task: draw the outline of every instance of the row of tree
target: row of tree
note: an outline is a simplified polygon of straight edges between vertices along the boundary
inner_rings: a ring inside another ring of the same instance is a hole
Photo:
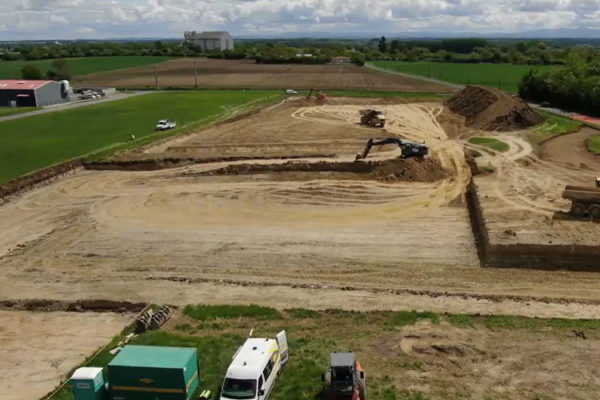
[[[106,42],[76,42],[33,44],[12,44],[0,49],[0,57],[5,61],[21,59],[30,60],[79,57],[118,56],[160,56],[187,57],[206,56],[218,58],[252,59],[266,63],[324,63],[334,56],[344,56],[353,57],[356,61],[365,60],[434,61],[477,63],[481,62],[527,64],[564,64],[574,44],[548,41],[517,41],[493,42],[483,39],[401,40],[388,41],[384,36],[378,39],[364,40],[324,40],[302,39],[276,40],[238,40],[234,50],[204,52],[195,45],[178,41]],[[313,57],[296,56],[309,54]]]
[[[549,70],[533,70],[523,78],[519,88],[519,94],[522,98],[540,103],[545,102],[557,107],[593,115],[600,115],[600,56],[597,51],[584,48],[579,48],[571,52],[564,66]]]
[[[39,80],[45,78],[58,81],[63,80],[71,80],[71,75],[70,70],[67,62],[63,59],[54,59],[50,64],[50,68],[44,73],[41,68],[36,65],[29,64],[24,66],[21,71],[22,78],[28,80]]]

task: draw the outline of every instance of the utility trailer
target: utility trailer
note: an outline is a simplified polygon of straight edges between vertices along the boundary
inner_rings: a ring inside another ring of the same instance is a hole
[[[328,370],[321,378],[324,383],[323,398],[327,400],[368,400],[365,372],[361,365],[355,357],[354,353],[350,351],[348,352],[333,352],[330,356],[330,365]]]
[[[582,218],[587,216],[596,219],[600,219],[600,178],[596,178],[596,188],[573,186],[567,186],[563,192],[562,197],[572,201],[572,204],[569,212],[573,217]]]

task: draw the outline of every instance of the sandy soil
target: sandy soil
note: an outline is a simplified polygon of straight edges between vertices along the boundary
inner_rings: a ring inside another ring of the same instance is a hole
[[[265,153],[275,158],[296,153],[296,146],[303,151],[333,153],[321,160],[352,161],[368,137],[394,135],[413,140],[425,140],[449,177],[433,183],[380,182],[361,178],[352,173],[306,173],[293,172],[230,176],[205,175],[225,166],[249,161],[211,163],[154,172],[82,172],[31,192],[0,207],[3,234],[0,238],[0,280],[4,298],[49,298],[60,299],[103,298],[183,304],[200,302],[223,303],[254,302],[279,306],[302,305],[318,308],[395,309],[417,308],[451,312],[506,313],[536,316],[598,317],[600,294],[597,289],[600,278],[597,274],[480,269],[462,193],[470,177],[460,138],[450,140],[436,118],[443,116],[440,103],[381,104],[388,112],[387,132],[356,126],[359,105],[330,104],[317,107],[283,107],[238,123],[229,124],[146,149],[146,156],[158,157],[178,146],[177,152],[210,155],[215,144],[233,155]],[[516,159],[529,156],[530,150],[515,137],[512,151],[492,162],[506,163],[507,176],[517,183],[526,170],[516,169]],[[369,159],[384,159],[398,156],[398,148],[382,148]],[[251,163],[282,163],[288,160],[268,159]],[[294,162],[319,162],[319,157]]]
[[[50,392],[61,382],[72,369],[118,334],[132,317],[132,315],[108,313],[73,313],[59,312],[47,313],[15,311],[0,311],[0,372],[0,388],[0,400],[33,400],[38,399]]]
[[[386,351],[379,358],[379,362],[387,365],[404,356],[413,356],[419,361],[412,364],[412,371],[405,368],[398,369],[394,380],[400,388],[408,383],[408,388],[429,393],[433,398],[458,399],[468,393],[468,398],[475,399],[521,400],[540,399],[595,399],[600,388],[600,380],[594,371],[599,367],[600,344],[598,340],[582,340],[573,335],[558,335],[554,332],[519,329],[504,329],[495,331],[481,327],[475,328],[458,328],[446,323],[435,325],[426,321],[407,327],[383,340],[380,346]]]
[[[479,165],[490,166],[497,172],[491,175],[476,177],[475,181],[478,187],[484,214],[492,243],[505,244],[521,243],[536,244],[568,244],[599,245],[600,225],[586,221],[568,221],[555,219],[554,214],[561,211],[568,212],[571,202],[561,198],[565,185],[593,186],[598,172],[589,167],[599,162],[579,144],[590,132],[586,128],[579,133],[562,136],[543,145],[541,157],[533,153],[531,145],[517,133],[488,134],[510,145],[510,150],[505,153],[490,154],[484,151],[478,161]],[[471,148],[482,150],[481,148],[467,143]]]
[[[364,89],[373,90],[447,93],[451,91],[447,86],[423,81],[419,79],[393,75],[351,65],[333,65],[257,64],[252,60],[215,60],[214,59],[180,59],[168,61],[158,66],[159,87],[195,87],[194,62],[197,66],[198,76],[198,86],[202,88],[250,88],[277,89]],[[155,72],[153,65],[76,77],[74,83],[81,87],[98,86],[138,88],[155,87]]]

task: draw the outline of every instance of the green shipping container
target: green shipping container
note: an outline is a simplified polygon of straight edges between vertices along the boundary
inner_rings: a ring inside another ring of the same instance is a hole
[[[197,348],[186,348],[151,346],[144,346],[126,345],[108,365],[108,376],[110,396],[112,400],[189,400],[199,385]]]

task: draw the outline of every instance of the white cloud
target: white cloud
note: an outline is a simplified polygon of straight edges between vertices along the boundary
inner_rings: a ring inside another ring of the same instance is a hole
[[[183,30],[229,30],[235,35],[276,34],[332,32],[346,33],[377,32],[391,36],[396,32],[418,31],[465,32],[491,33],[574,27],[600,28],[600,0],[204,0],[0,0],[0,26],[6,39],[49,38],[77,38],[82,34],[102,37],[181,37]]]

